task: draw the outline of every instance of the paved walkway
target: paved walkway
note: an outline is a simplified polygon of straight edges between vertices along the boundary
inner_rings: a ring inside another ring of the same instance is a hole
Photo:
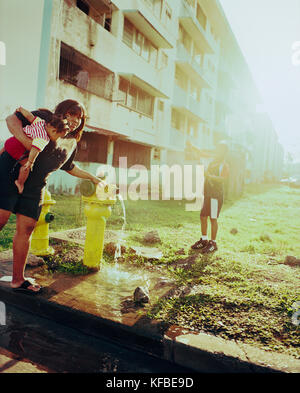
[[[198,334],[175,326],[167,326],[165,323],[149,319],[145,314],[144,310],[133,302],[133,291],[138,286],[148,287],[150,297],[150,302],[167,295],[174,285],[156,272],[138,270],[124,264],[113,266],[105,266],[98,272],[84,276],[74,277],[64,274],[47,274],[42,267],[26,267],[26,276],[34,278],[44,289],[43,293],[35,296],[23,295],[12,291],[9,282],[12,270],[12,250],[0,253],[0,301],[53,320],[81,331],[87,334],[98,337],[107,337],[129,348],[134,348],[199,372],[220,372],[225,373],[246,372],[287,372],[291,373],[300,372],[300,361],[286,355],[263,351],[251,346],[226,340],[202,333]]]

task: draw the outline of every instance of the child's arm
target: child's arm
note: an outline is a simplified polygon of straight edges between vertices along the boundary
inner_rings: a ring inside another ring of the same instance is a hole
[[[20,107],[15,110],[18,112],[20,112],[31,124],[34,121],[35,117],[33,114],[22,107]]]
[[[30,169],[32,168],[35,161],[37,157],[40,152],[41,151],[37,148],[33,146],[30,151],[29,154],[27,162],[24,164],[24,168],[28,168]]]

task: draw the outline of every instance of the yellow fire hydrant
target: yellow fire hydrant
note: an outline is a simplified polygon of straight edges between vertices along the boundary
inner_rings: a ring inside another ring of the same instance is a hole
[[[31,244],[31,248],[30,252],[35,255],[42,256],[50,255],[54,253],[54,249],[49,246],[49,223],[54,220],[54,215],[50,211],[50,207],[57,202],[51,198],[50,192],[46,189],[44,193],[42,204],[42,208],[40,216],[34,231],[32,235]]]
[[[104,236],[106,225],[106,220],[111,216],[111,207],[116,203],[115,194],[115,187],[108,185],[104,188],[100,186],[97,186],[89,180],[82,180],[80,187],[80,191],[82,195],[82,199],[85,203],[84,213],[87,219],[86,236],[84,251],[83,264],[95,270],[99,270],[103,258]]]

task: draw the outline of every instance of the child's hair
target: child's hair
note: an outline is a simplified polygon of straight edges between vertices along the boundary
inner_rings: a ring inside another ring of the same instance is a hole
[[[52,114],[51,118],[48,122],[48,124],[49,124],[55,128],[57,133],[61,134],[66,133],[69,129],[67,121],[62,115]]]

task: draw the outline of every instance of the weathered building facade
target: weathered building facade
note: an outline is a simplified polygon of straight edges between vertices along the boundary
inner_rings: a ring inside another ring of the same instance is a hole
[[[117,172],[120,164],[120,157],[126,157],[128,167],[142,164],[148,171],[152,164],[182,165],[206,162],[216,143],[226,138],[231,148],[230,160],[232,164],[231,187],[236,194],[241,192],[244,181],[262,181],[267,170],[271,171],[275,179],[279,177],[278,168],[282,166],[281,150],[273,127],[266,127],[255,111],[260,99],[248,68],[220,5],[216,0],[26,0],[26,12],[34,14],[36,23],[29,29],[25,29],[21,42],[26,42],[27,55],[17,49],[18,42],[10,43],[16,47],[11,58],[15,65],[15,73],[10,70],[9,62],[0,81],[5,81],[4,87],[7,91],[18,73],[18,66],[22,72],[22,82],[13,86],[21,92],[9,93],[2,115],[2,130],[5,114],[21,104],[29,109],[40,107],[54,108],[57,103],[67,98],[72,98],[84,103],[88,116],[85,130],[76,158],[80,165],[94,172],[103,164],[116,168]],[[77,180],[59,171],[50,178],[51,187],[74,190]],[[12,17],[14,11],[19,10],[20,26],[25,27],[20,3],[16,0],[6,1],[0,0],[0,10]],[[269,162],[260,165],[252,159],[258,145],[262,149],[261,157]],[[9,39],[9,31],[16,32],[16,26],[9,26],[8,21],[2,40]]]

